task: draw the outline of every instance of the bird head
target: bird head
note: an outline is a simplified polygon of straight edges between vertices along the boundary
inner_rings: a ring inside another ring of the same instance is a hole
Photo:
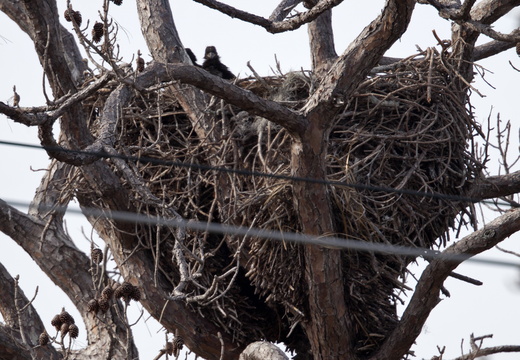
[[[210,59],[219,58],[219,56],[215,47],[213,46],[207,46],[205,52],[204,59]]]

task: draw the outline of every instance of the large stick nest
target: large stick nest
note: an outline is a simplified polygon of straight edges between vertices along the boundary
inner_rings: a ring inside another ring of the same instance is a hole
[[[475,222],[472,212],[464,210],[466,204],[439,198],[407,195],[370,188],[384,187],[463,196],[482,169],[468,144],[478,128],[473,119],[465,91],[458,88],[459,80],[448,59],[430,51],[415,58],[410,58],[367,78],[335,119],[330,138],[327,162],[329,180],[366,187],[329,186],[330,203],[335,217],[336,235],[370,242],[429,248],[444,245],[459,215],[458,225]],[[307,315],[304,273],[305,266],[301,246],[289,243],[188,232],[182,240],[182,257],[175,252],[175,233],[169,229],[135,225],[141,248],[148,249],[156,262],[158,275],[168,279],[173,289],[179,285],[181,258],[192,276],[183,286],[183,292],[192,296],[207,294],[196,302],[189,302],[198,311],[232,334],[239,343],[261,338],[297,343],[301,330],[297,327],[291,338],[286,339],[289,328]],[[215,129],[222,141],[215,143],[198,137],[189,118],[177,102],[174,91],[164,88],[145,94],[136,94],[133,104],[125,109],[119,123],[118,149],[120,153],[182,163],[216,166],[290,176],[290,151],[292,140],[285,129],[212,98],[208,110],[215,115]],[[186,219],[218,222],[283,231],[300,232],[300,222],[293,205],[292,182],[288,180],[223,173],[203,167],[181,167],[168,164],[128,163],[163,205],[151,204],[139,194],[132,200],[134,209],[152,215],[163,215],[165,208],[172,207]],[[403,289],[406,267],[414,258],[344,251],[345,288],[353,321],[357,324],[358,352],[364,355],[374,350],[397,320],[395,306]],[[301,108],[312,90],[312,78],[303,73],[291,73],[279,76],[238,81],[238,85],[295,109]],[[241,271],[230,271],[238,262]],[[205,293],[213,285],[212,294]]]

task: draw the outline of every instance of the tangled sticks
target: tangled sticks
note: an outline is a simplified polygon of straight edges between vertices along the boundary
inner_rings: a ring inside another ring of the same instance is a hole
[[[474,221],[474,214],[464,209],[467,204],[451,200],[394,193],[369,187],[402,189],[462,196],[483,168],[467,144],[477,129],[467,102],[466,91],[445,55],[430,50],[379,70],[365,80],[335,119],[328,146],[328,180],[359,184],[367,187],[329,186],[330,204],[334,208],[336,235],[366,241],[408,246],[431,247],[445,244],[458,216],[460,224]],[[140,248],[151,252],[158,274],[171,282],[171,289],[197,310],[234,336],[238,343],[260,338],[285,341],[289,347],[301,349],[301,329],[294,325],[305,318],[307,296],[303,273],[305,266],[300,245],[188,231],[180,238],[170,229],[164,227],[156,229],[137,224],[135,228]],[[213,101],[210,106],[215,115],[215,131],[221,131],[221,142],[211,143],[197,136],[190,121],[176,100],[173,92],[161,89],[134,98],[133,104],[125,108],[119,126],[118,153],[192,164],[238,168],[273,174],[291,175],[290,154],[291,137],[279,126],[230,106]],[[171,164],[127,162],[161,204],[151,202],[137,193],[132,201],[134,209],[153,216],[162,215],[167,207],[173,207],[183,218],[295,232],[301,231],[294,207],[291,181],[263,177],[222,174],[206,167],[176,167]],[[395,306],[399,299],[398,292],[406,288],[404,281],[407,266],[414,258],[344,251],[343,259],[349,308],[358,326],[357,350],[361,355],[371,353],[397,321]],[[236,81],[238,85],[297,110],[303,106],[311,90],[312,78],[300,72],[285,75]],[[234,190],[222,197],[222,184]],[[129,192],[137,191],[128,183]]]

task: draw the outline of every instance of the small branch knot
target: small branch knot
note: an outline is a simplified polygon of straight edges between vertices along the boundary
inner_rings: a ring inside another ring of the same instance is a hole
[[[484,231],[483,235],[485,239],[489,239],[494,237],[496,234],[495,230],[491,229],[488,229]]]

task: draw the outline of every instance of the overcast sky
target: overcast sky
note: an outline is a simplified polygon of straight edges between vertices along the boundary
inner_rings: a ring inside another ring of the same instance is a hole
[[[466,350],[470,333],[479,335],[494,334],[494,338],[485,342],[485,346],[520,344],[520,274],[518,269],[468,263],[459,267],[456,271],[483,281],[485,285],[478,287],[450,279],[445,283],[452,295],[435,308],[414,348],[418,359],[430,357],[437,354],[436,346],[447,346],[445,359],[460,355],[461,341],[464,337]],[[242,77],[249,75],[248,60],[260,75],[272,75],[271,69],[276,67],[275,54],[284,71],[310,69],[306,27],[284,34],[271,35],[261,28],[227,17],[188,0],[171,1],[172,9],[183,44],[191,48],[200,60],[207,45],[216,46],[224,63],[235,73]],[[7,102],[12,96],[12,86],[16,85],[21,98],[21,106],[44,106],[42,88],[42,71],[29,38],[4,14],[0,12],[0,101]],[[478,120],[485,121],[493,105],[492,118],[500,112],[502,120],[512,120],[514,129],[511,155],[518,154],[518,89],[514,84],[520,75],[511,69],[508,60],[520,69],[520,59],[512,49],[498,56],[480,63],[489,71],[485,77],[497,90],[478,79],[475,86],[487,97],[481,98],[474,94],[472,100]],[[0,170],[0,199],[30,202],[49,161],[46,152],[0,145]],[[32,297],[36,285],[40,285],[40,291],[34,304],[41,314],[46,325],[50,330],[50,318],[64,306],[79,320],[79,315],[57,287],[44,276],[38,276],[38,270],[29,257],[4,235],[0,234],[0,260],[12,275],[20,274],[22,287],[28,297]],[[437,43],[430,32],[434,29],[441,38],[450,38],[450,23],[438,17],[433,8],[418,4],[409,30],[389,52],[388,56],[403,57],[415,54],[416,45],[424,49]],[[333,19],[337,52],[341,53],[362,29],[380,13],[384,0],[366,0],[361,2],[346,1],[337,8]],[[112,6],[111,14],[120,26],[119,43],[126,62],[130,61],[139,48],[146,61],[150,60],[139,26],[134,1],[124,0],[122,7]],[[164,343],[164,335],[157,332],[159,327],[151,321],[146,324],[141,320],[135,337],[142,359],[152,359]],[[36,129],[18,125],[0,115],[0,140],[38,144]],[[88,251],[89,243],[82,233],[91,236],[87,221],[76,215],[67,217],[69,232],[80,248]],[[236,1],[228,3],[267,17],[278,1]],[[74,9],[81,11],[85,24],[87,19],[95,21],[102,2],[72,1]],[[508,32],[518,25],[518,18],[513,14],[496,25],[495,30]],[[516,234],[501,246],[520,253],[520,234]],[[514,260],[511,256],[505,255],[493,250],[482,256]],[[81,334],[76,345],[81,346],[85,341],[85,329],[80,329]],[[492,357],[498,359],[518,358],[510,354]],[[485,212],[486,221],[492,220],[497,214]],[[64,0],[59,3],[61,14],[67,5]],[[497,172],[497,163],[488,165]],[[140,305],[131,305],[134,310],[140,309]],[[71,23],[62,22],[70,30]],[[415,275],[420,276],[420,268]]]

